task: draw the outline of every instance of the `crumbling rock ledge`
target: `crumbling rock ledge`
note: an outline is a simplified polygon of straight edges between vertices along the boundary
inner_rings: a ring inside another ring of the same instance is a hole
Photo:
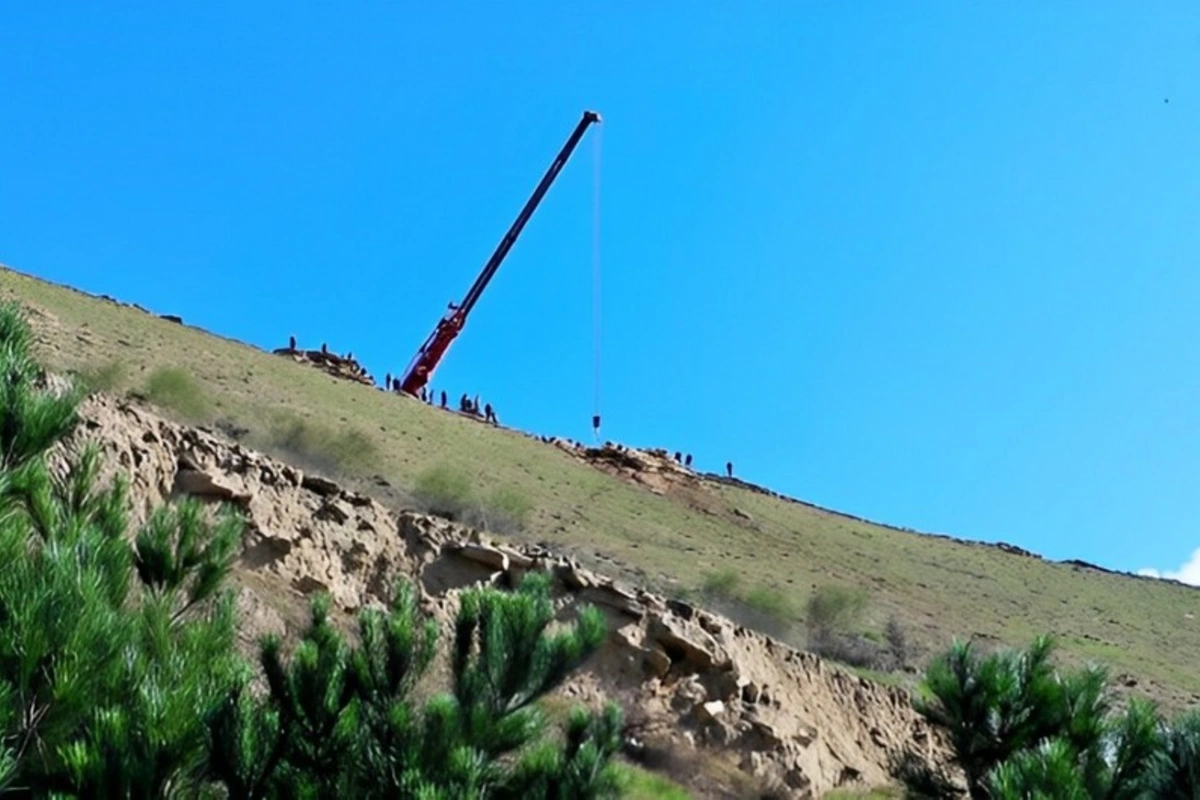
[[[182,495],[238,506],[248,526],[234,576],[247,644],[265,630],[291,634],[305,619],[307,593],[327,591],[342,613],[387,603],[397,578],[408,577],[418,585],[424,607],[448,618],[458,590],[482,582],[514,587],[531,570],[551,574],[557,602],[565,612],[579,604],[592,604],[607,616],[611,634],[605,647],[561,690],[573,700],[588,703],[619,701],[639,739],[651,738],[711,756],[721,753],[746,772],[774,782],[795,797],[813,797],[839,786],[867,787],[890,783],[889,765],[901,752],[912,751],[933,762],[945,763],[945,751],[925,721],[913,711],[907,692],[862,679],[720,616],[611,580],[543,547],[499,544],[443,519],[409,511],[394,512],[365,496],[267,457],[209,431],[177,425],[133,404],[93,395],[82,407],[84,422],[63,446],[69,452],[91,441],[106,453],[105,469],[123,473],[130,482],[135,521],[143,521],[154,506]]]

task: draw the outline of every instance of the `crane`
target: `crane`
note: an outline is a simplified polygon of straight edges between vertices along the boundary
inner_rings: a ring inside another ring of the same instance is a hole
[[[428,382],[450,345],[464,327],[467,318],[518,237],[590,125],[601,121],[599,114],[593,111],[585,111],[575,128],[473,284],[460,304],[450,303],[447,311],[409,365],[400,384],[401,391],[416,396]]]

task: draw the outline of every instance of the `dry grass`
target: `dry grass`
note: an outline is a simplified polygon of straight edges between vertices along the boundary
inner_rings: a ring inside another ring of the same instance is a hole
[[[803,609],[817,585],[862,586],[872,599],[861,625],[881,636],[890,616],[902,622],[917,655],[945,645],[953,635],[1021,646],[1040,631],[1058,634],[1068,658],[1103,660],[1139,679],[1139,689],[1177,709],[1200,697],[1200,621],[1193,620],[1200,593],[1189,587],[1088,570],[1005,553],[992,547],[902,532],[716,482],[686,495],[656,495],[591,468],[559,450],[512,431],[499,430],[411,400],[333,378],[318,371],[230,340],[0,269],[0,300],[15,297],[32,305],[43,358],[57,368],[78,370],[114,362],[126,364],[129,386],[140,386],[161,366],[184,369],[211,403],[210,415],[249,429],[253,437],[267,436],[280,411],[335,431],[358,431],[373,446],[367,457],[343,467],[353,477],[383,476],[402,495],[421,473],[443,462],[453,465],[482,497],[508,486],[530,501],[525,534],[589,556],[603,557],[605,570],[669,591],[700,586],[706,574],[729,569],[746,592],[764,586],[793,608]]]

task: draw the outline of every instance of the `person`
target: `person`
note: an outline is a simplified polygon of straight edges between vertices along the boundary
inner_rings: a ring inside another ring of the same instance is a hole
[[[289,349],[295,352],[296,348],[296,339],[294,335],[289,337]]]
[[[390,392],[392,389],[392,377],[389,372],[385,376],[385,385],[386,391]]]
[[[460,412],[469,412],[470,408],[470,400],[468,395],[465,392],[460,399]]]
[[[731,461],[728,461],[726,465],[727,473],[728,477],[732,478],[733,474],[733,466]]]
[[[485,406],[485,421],[490,422],[494,422],[494,414],[492,406],[488,402]]]
[[[472,413],[478,416],[480,413],[481,408],[479,395],[477,394],[474,399],[472,409]]]
[[[676,451],[674,455],[674,460],[678,463],[682,463],[682,455],[680,451]]]
[[[687,454],[685,458],[685,466],[690,468],[692,466],[693,458],[692,454]]]
[[[321,346],[321,353],[324,355],[328,354],[328,352],[327,343],[323,342]]]
[[[445,390],[442,390],[440,396],[440,402],[441,408],[445,409],[447,406],[447,394]]]

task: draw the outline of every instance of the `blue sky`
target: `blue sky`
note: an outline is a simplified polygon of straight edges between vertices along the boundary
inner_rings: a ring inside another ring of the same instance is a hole
[[[118,297],[270,349],[289,336],[355,353],[376,376],[401,372],[450,299],[460,299],[585,107],[604,114],[602,166],[603,413],[608,438],[694,453],[700,466],[717,470],[730,458],[740,476],[823,505],[913,528],[1013,543],[1055,558],[1082,558],[1115,568],[1179,570],[1200,544],[1200,273],[1200,159],[1200,7],[1193,3],[548,3],[513,3],[146,3],[6,3],[0,11],[0,261],[51,280]],[[434,378],[434,388],[483,394],[507,424],[586,439],[592,410],[592,217],[594,136],[590,133],[534,218]]]

